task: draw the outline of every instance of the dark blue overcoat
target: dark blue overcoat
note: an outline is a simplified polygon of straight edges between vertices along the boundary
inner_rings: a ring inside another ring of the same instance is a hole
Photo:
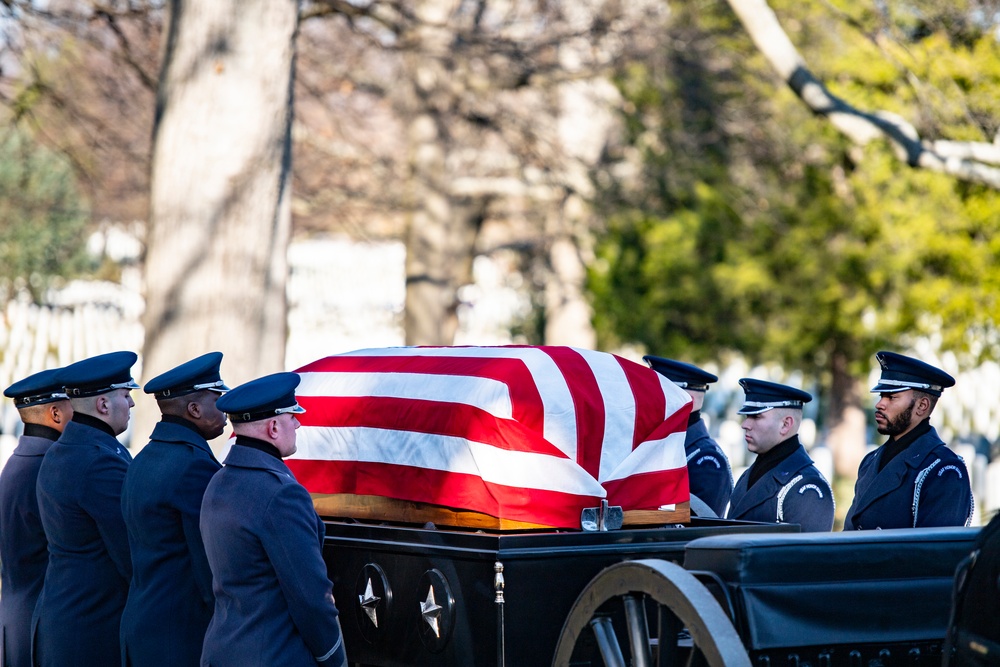
[[[802,532],[816,532],[831,531],[834,519],[834,500],[831,488],[827,481],[815,467],[801,444],[794,452],[761,478],[748,491],[749,469],[741,475],[734,488],[727,518],[763,522],[800,524]]]
[[[967,526],[972,514],[973,504],[969,475],[963,460],[943,443],[935,429],[931,428],[895,457],[879,473],[878,464],[883,451],[881,447],[869,453],[861,463],[853,501],[845,521],[844,530],[955,526]]]
[[[150,441],[129,467],[122,492],[122,510],[127,528],[133,567],[132,578],[121,624],[122,665],[138,667],[195,667],[199,664],[203,640],[213,610],[212,579],[199,528],[201,505],[205,489],[213,475],[221,468],[208,443],[193,427],[161,420],[154,428]]]
[[[37,491],[41,519],[49,544],[49,562],[42,591],[34,612],[33,625],[36,664],[42,667],[108,667],[120,663],[120,616],[126,600],[131,566],[126,530],[121,510],[121,487],[132,456],[112,435],[86,424],[71,421],[44,457],[38,476]]]
[[[341,667],[347,665],[338,616],[320,547],[326,530],[315,511],[310,496],[280,459],[258,450],[234,444],[226,459],[224,468],[213,477],[206,491],[202,508],[201,529],[212,573],[216,607],[205,638],[201,664],[206,667],[294,667],[317,664]]]
[[[0,475],[0,582],[0,641],[2,648],[0,663],[5,667],[29,667],[31,617],[42,586],[48,559],[47,542],[39,515],[36,493],[36,481],[43,456],[53,442],[49,439],[33,436],[22,436]]]
[[[704,421],[700,420],[687,428],[685,443],[685,448],[691,493],[709,505],[718,517],[723,517],[733,489],[732,473],[728,459],[718,445],[710,436]]]

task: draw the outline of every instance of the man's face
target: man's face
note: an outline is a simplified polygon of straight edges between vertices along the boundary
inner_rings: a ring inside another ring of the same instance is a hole
[[[912,389],[907,391],[880,394],[880,398],[875,407],[875,419],[878,433],[894,437],[905,433],[910,429],[913,411],[916,401]]]
[[[221,395],[217,392],[205,390],[201,392],[197,398],[197,402],[200,406],[201,416],[198,422],[198,428],[202,435],[206,440],[210,440],[219,436],[223,433],[227,424],[227,419],[226,414],[217,408],[216,404]]]
[[[283,459],[297,452],[296,437],[296,430],[301,424],[294,413],[284,413],[275,417],[278,427],[278,433],[274,440],[274,444]]]
[[[108,405],[107,422],[117,436],[127,429],[130,417],[130,409],[135,405],[132,399],[130,389],[116,389],[106,395]]]
[[[743,429],[748,451],[758,454],[765,454],[784,439],[780,433],[783,415],[773,409],[756,415],[747,415],[741,425]]]

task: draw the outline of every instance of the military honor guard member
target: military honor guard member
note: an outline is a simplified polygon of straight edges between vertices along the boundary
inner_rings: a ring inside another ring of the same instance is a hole
[[[739,381],[745,392],[745,401],[738,413],[746,416],[742,424],[748,449],[758,455],[755,461],[740,477],[734,488],[727,518],[763,522],[800,524],[802,532],[831,531],[834,519],[834,497],[829,483],[816,468],[798,439],[798,430],[801,423],[803,405],[812,399],[811,394],[792,387],[760,380],[745,378]]]
[[[43,456],[60,434],[72,416],[72,407],[64,391],[59,368],[36,373],[13,384],[4,391],[5,396],[12,399],[24,425],[23,433],[0,475],[0,593],[0,665],[7,667],[27,667],[31,666],[30,643],[31,617],[43,583],[48,560],[48,545],[40,519],[36,491],[36,483]]]
[[[138,387],[129,373],[138,355],[125,351],[102,354],[65,367],[62,378],[75,414],[45,455],[38,474],[37,493],[41,520],[49,545],[49,563],[33,618],[34,664],[40,667],[107,667],[120,664],[120,620],[132,572],[127,536],[121,508],[121,489],[131,456],[115,437],[127,430],[133,401],[129,392]]]
[[[209,482],[202,505],[201,528],[208,560],[212,570],[215,609],[205,637],[201,663],[202,667],[295,667],[315,664],[341,667],[347,664],[338,613],[321,551],[325,530],[307,491],[298,483],[282,459],[296,452],[297,415],[305,410],[297,404],[294,392],[301,378],[295,373],[277,373],[240,385],[220,398],[216,406],[227,414],[237,436],[221,470]]]
[[[919,360],[888,351],[880,351],[875,356],[881,367],[881,379],[870,391],[880,396],[874,408],[878,433],[890,436],[885,443],[867,455],[860,464],[854,499],[846,517],[844,530],[878,529],[969,525],[974,507],[968,471],[962,459],[945,445],[928,420],[944,388],[955,385],[955,379],[943,371]]]
[[[201,536],[199,525],[203,495],[211,478],[221,467],[207,441],[223,434],[227,421],[215,402],[229,389],[220,378],[221,353],[213,352],[195,358],[148,381],[142,391],[155,397],[162,416],[146,445],[128,468],[122,492],[122,509],[128,532],[133,572],[121,623],[122,667],[198,667],[204,636],[213,610],[212,577]]]
[[[718,377],[690,364],[661,357],[649,355],[642,357],[651,368],[670,380],[689,394],[693,402],[685,439],[685,449],[691,494],[707,504],[718,518],[724,516],[733,488],[732,472],[728,459],[716,442],[710,436],[705,423],[701,416],[701,411],[709,385],[718,381]]]

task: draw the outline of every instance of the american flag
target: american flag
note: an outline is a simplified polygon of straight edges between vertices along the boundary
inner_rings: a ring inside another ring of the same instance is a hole
[[[299,481],[312,493],[373,495],[476,511],[504,519],[579,529],[581,509],[599,505],[602,498],[625,509],[650,509],[690,499],[683,442],[691,403],[687,394],[651,369],[609,353],[554,346],[503,346],[499,347],[414,347],[367,349],[323,358],[297,370],[302,379],[296,394],[305,410],[297,438],[298,452],[286,461]]]

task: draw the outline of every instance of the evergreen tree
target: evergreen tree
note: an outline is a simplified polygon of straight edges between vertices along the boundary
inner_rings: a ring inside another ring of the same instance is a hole
[[[56,279],[73,276],[86,267],[85,239],[84,234],[90,215],[78,191],[72,169],[65,159],[33,142],[27,136],[15,130],[7,130],[0,138],[0,288],[8,297],[23,290],[36,302],[41,302],[46,288]]]
[[[944,347],[966,353],[969,364],[1000,351],[971,339],[969,331],[993,331],[1000,317],[997,301],[1000,193],[935,173],[906,169],[882,142],[856,148],[821,119],[813,117],[769,70],[726,9],[707,2],[678,5],[671,37],[658,63],[630,65],[619,73],[618,85],[629,102],[621,156],[638,155],[638,183],[615,177],[621,166],[597,174],[608,224],[590,279],[602,347],[635,341],[653,352],[704,362],[733,349],[756,361],[776,361],[807,373],[823,387],[827,429],[835,430],[869,403],[858,382],[871,368],[873,352],[884,347],[903,350],[919,335],[938,335]],[[791,36],[833,92],[866,108],[887,109],[918,122],[918,129],[956,140],[989,141],[1000,124],[1000,48],[989,24],[975,22],[973,13],[934,3],[888,3],[851,15],[822,4],[774,3]],[[855,471],[864,437],[854,420],[853,444],[841,447],[838,470]]]

